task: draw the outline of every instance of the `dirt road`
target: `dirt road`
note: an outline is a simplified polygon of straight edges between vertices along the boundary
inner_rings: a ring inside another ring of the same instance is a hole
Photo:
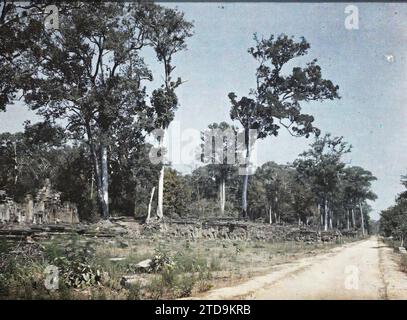
[[[259,276],[237,286],[217,289],[208,292],[200,299],[407,299],[407,274],[400,271],[397,261],[398,257],[391,248],[386,247],[378,238],[373,237],[366,240],[355,242],[332,250],[328,253],[277,266],[269,273],[263,276]]]

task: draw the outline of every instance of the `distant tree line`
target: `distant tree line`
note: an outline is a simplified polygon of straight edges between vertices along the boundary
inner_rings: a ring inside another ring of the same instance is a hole
[[[272,224],[293,223],[301,225],[317,225],[324,229],[360,229],[363,233],[368,229],[370,208],[366,200],[374,200],[376,196],[371,190],[371,183],[376,179],[370,172],[360,167],[346,165],[343,160],[343,155],[350,152],[350,146],[340,137],[333,137],[328,134],[314,139],[309,149],[301,154],[293,163],[282,165],[271,162],[267,162],[260,166],[250,178],[248,189],[248,219]],[[86,219],[97,218],[97,199],[89,150],[85,144],[66,144],[62,128],[43,122],[32,125],[26,122],[25,131],[13,134],[7,133],[0,134],[0,148],[2,156],[0,160],[0,187],[21,201],[26,193],[34,194],[47,177],[58,191],[62,192],[62,198],[78,204],[81,217]],[[188,174],[182,174],[169,167],[165,168],[163,207],[167,217],[178,218],[238,217],[241,210],[241,195],[243,188],[243,180],[239,172],[239,164],[227,164],[226,159],[221,165],[213,164],[204,164]],[[156,192],[151,203],[151,190],[157,183],[161,166],[152,164],[148,156],[151,145],[145,143],[136,153],[127,155],[125,163],[118,155],[121,150],[112,150],[110,160],[110,206],[113,215],[123,215],[145,217],[150,204],[155,211],[157,204]],[[209,125],[209,127],[227,127],[226,123]]]
[[[405,246],[407,234],[407,190],[403,190],[396,198],[395,204],[387,209],[381,212],[381,216],[379,221],[380,225],[380,230],[383,235],[387,237],[392,237],[396,240],[400,240],[400,246]],[[402,185],[407,189],[407,176],[402,176],[401,181]]]
[[[322,137],[316,137],[309,150],[303,152],[292,164],[280,165],[273,162],[268,162],[257,168],[254,174],[250,176],[250,183],[248,187],[248,218],[255,220],[259,219],[268,223],[297,223],[301,225],[319,225],[325,230],[336,228],[341,229],[360,229],[365,234],[368,229],[370,207],[366,201],[376,199],[376,195],[371,190],[371,183],[376,180],[372,173],[360,167],[346,165],[342,156],[351,151],[351,146],[344,142],[342,137],[335,137],[328,134]],[[231,165],[225,161],[222,165],[208,164],[193,171],[191,175],[185,176],[192,187],[191,197],[194,210],[199,215],[211,215],[215,216],[223,213],[230,216],[237,216],[241,206],[240,196],[242,192],[244,181],[239,174],[239,164]],[[208,127],[227,127],[225,123],[211,125]]]

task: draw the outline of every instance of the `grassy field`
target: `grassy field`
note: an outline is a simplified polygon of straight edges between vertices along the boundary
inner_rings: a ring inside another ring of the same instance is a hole
[[[191,241],[176,239],[165,241],[154,239],[131,240],[126,238],[114,239],[86,238],[75,234],[32,243],[22,242],[18,243],[0,242],[0,299],[166,299],[174,299],[197,295],[213,288],[231,285],[257,275],[264,274],[274,265],[322,252],[342,243],[319,243],[307,244],[300,242],[269,243],[252,241],[208,240]],[[58,290],[47,290],[43,281],[51,278],[45,271],[48,265],[56,266],[58,270]],[[148,268],[140,269],[135,265],[146,259],[153,259]]]
[[[407,253],[398,251],[401,245],[401,244],[400,240],[395,240],[387,238],[383,238],[383,242],[390,247],[396,252],[399,253],[398,260],[398,262],[400,266],[401,271],[407,273]]]

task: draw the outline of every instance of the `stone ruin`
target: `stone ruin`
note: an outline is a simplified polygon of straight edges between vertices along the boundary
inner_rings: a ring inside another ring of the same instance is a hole
[[[226,219],[209,219],[205,221],[195,220],[175,220],[167,219],[165,223],[156,223],[144,224],[139,237],[148,237],[154,235],[160,235],[165,239],[169,237],[173,238],[200,239],[240,240],[252,240],[270,242],[293,241],[310,243],[317,242],[331,242],[339,240],[344,236],[349,237],[356,237],[357,233],[353,231],[347,231],[346,235],[337,230],[322,231],[311,227],[299,227],[295,225],[273,224],[237,221]]]
[[[0,190],[0,223],[5,224],[15,223],[18,224],[52,224],[63,223],[74,224],[79,223],[78,211],[76,205],[68,202],[61,203],[60,193],[54,191],[51,187],[50,181],[47,180],[44,187],[39,191],[35,197],[31,195],[27,195],[22,203],[16,203],[12,198],[8,197],[5,191]]]

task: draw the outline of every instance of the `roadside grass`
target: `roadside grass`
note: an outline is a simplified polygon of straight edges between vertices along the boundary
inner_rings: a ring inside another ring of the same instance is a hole
[[[396,240],[387,238],[382,238],[383,243],[394,250],[394,252],[399,253],[400,255],[400,257],[398,261],[399,262],[400,270],[405,273],[407,273],[407,253],[400,252],[400,240]]]
[[[171,299],[182,298],[201,293],[214,288],[233,284],[256,275],[264,274],[274,265],[287,262],[297,258],[323,252],[343,243],[315,243],[309,244],[295,241],[275,243],[255,241],[211,240],[202,240],[170,239],[166,241],[158,239],[109,239],[87,238],[75,235],[57,237],[38,243],[24,245],[19,253],[14,253],[15,244],[0,242],[0,299],[7,299],[144,299]],[[59,289],[53,291],[45,288],[44,283],[46,276],[43,271],[50,265],[58,266],[59,273]],[[154,267],[150,270],[138,270],[134,265],[146,259],[153,259]],[[136,280],[124,284],[122,278],[127,275],[133,275]],[[32,251],[31,245],[36,247],[34,255],[26,253]]]
[[[407,272],[407,254],[405,253],[403,253],[400,260],[401,269],[403,272]]]

